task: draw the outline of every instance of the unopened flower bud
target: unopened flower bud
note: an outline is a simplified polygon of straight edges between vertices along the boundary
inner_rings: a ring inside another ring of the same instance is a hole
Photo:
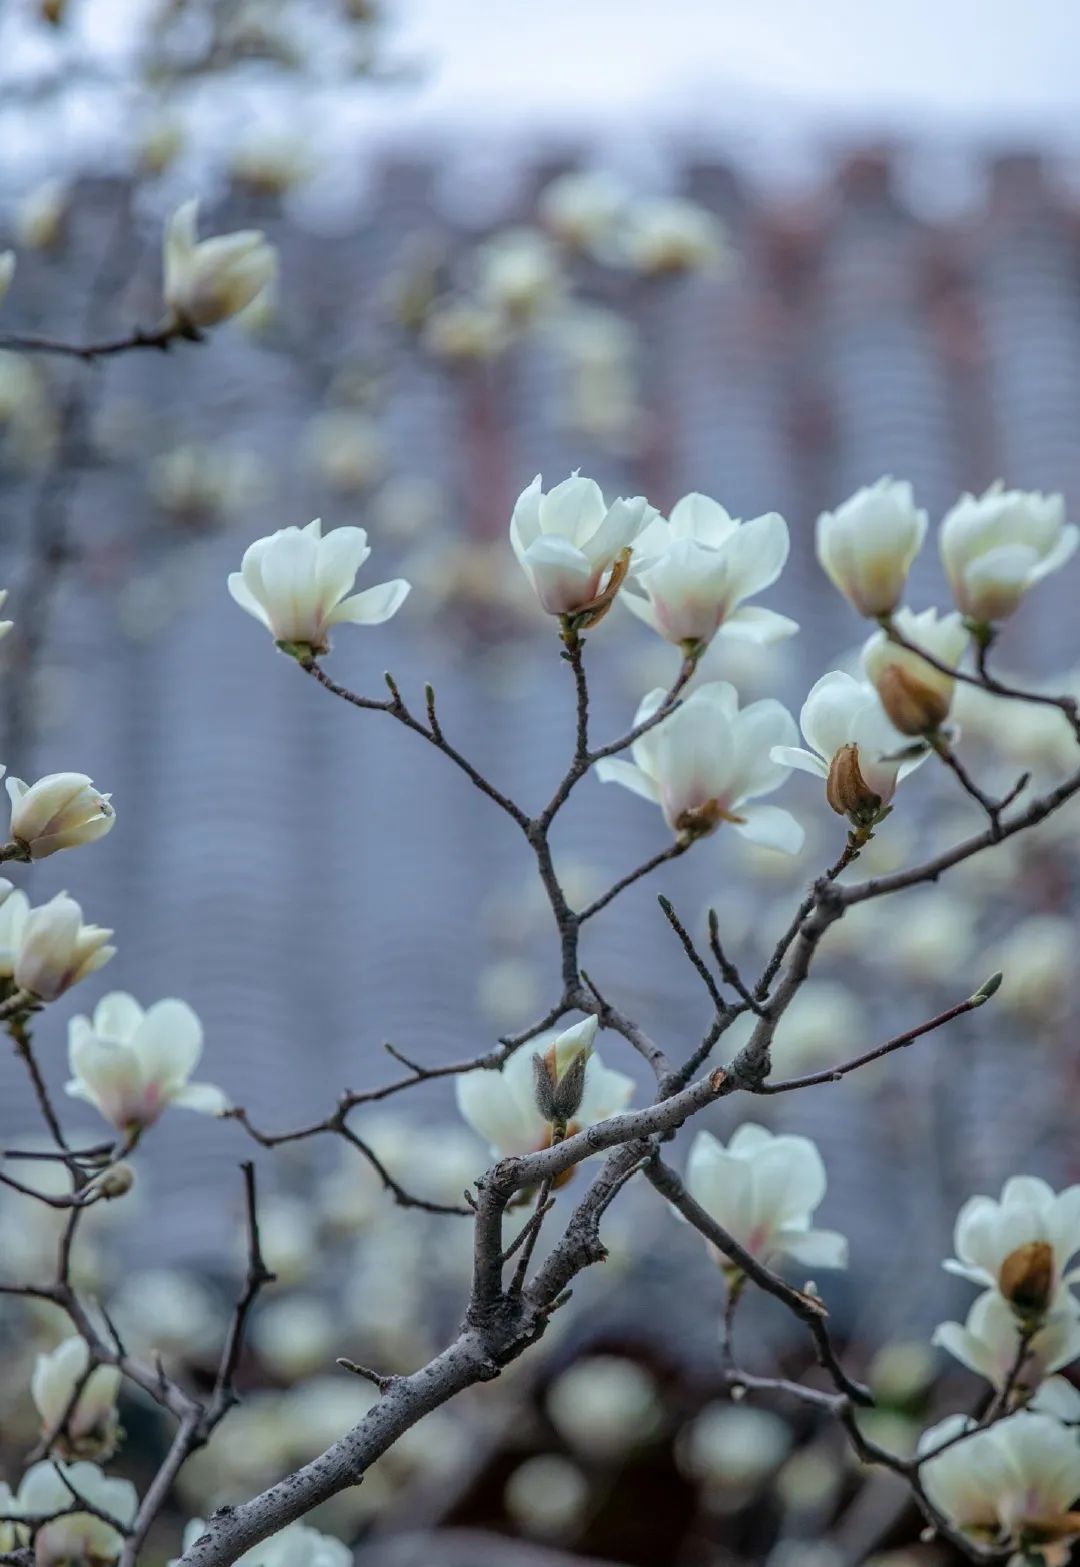
[[[566,1126],[580,1109],[585,1087],[585,1076],[599,1021],[593,1016],[561,1033],[544,1054],[535,1054],[533,1058],[535,1100],[540,1113],[551,1125]]]
[[[1041,1318],[1050,1302],[1054,1285],[1054,1255],[1052,1247],[1047,1241],[1030,1241],[1018,1247],[1007,1256],[1001,1266],[998,1280],[1000,1291],[1018,1316],[1029,1318]]]
[[[276,270],[276,253],[259,230],[245,230],[197,241],[197,201],[192,200],[179,207],[166,224],[164,247],[164,298],[172,320],[180,327],[195,332],[202,328],[211,327],[245,310],[273,280]]]
[[[134,1171],[129,1164],[122,1162],[112,1166],[101,1174],[92,1184],[93,1189],[105,1200],[113,1200],[125,1195],[132,1189],[135,1179]]]
[[[899,732],[909,735],[922,735],[936,731],[948,715],[950,703],[948,697],[920,680],[909,671],[896,664],[885,669],[876,683],[879,696],[886,713]]]
[[[952,613],[939,619],[932,608],[917,615],[904,608],[893,615],[891,624],[869,640],[863,651],[863,665],[891,722],[904,735],[926,735],[938,730],[950,711],[956,678],[948,671],[961,657],[969,637],[958,614]],[[945,667],[935,667],[915,649],[924,650]],[[889,630],[899,634],[905,641],[895,641]]]
[[[875,820],[882,807],[882,797],[870,788],[861,772],[858,744],[848,742],[835,752],[830,765],[826,783],[826,799],[835,813],[848,817],[855,826],[867,826]]]

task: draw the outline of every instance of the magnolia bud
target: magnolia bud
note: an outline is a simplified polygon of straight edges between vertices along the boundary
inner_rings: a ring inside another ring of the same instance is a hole
[[[276,271],[276,253],[260,231],[244,230],[199,242],[196,237],[197,201],[187,201],[168,219],[164,243],[164,296],[172,321],[182,330],[193,332],[218,324],[245,309],[272,282]]]
[[[907,735],[924,735],[936,731],[948,715],[950,704],[949,696],[918,679],[911,671],[894,664],[886,668],[876,680],[878,694],[887,715],[897,729]]]
[[[860,769],[858,744],[848,743],[839,748],[833,756],[826,781],[826,799],[835,813],[848,817],[855,826],[868,826],[878,817],[883,799],[868,786]]]
[[[540,1113],[546,1121],[555,1126],[566,1126],[580,1108],[584,1092],[587,1066],[599,1021],[594,1015],[560,1034],[545,1053],[533,1055],[535,1102]]]
[[[1054,1254],[1052,1246],[1047,1241],[1030,1241],[1018,1247],[1006,1257],[1000,1269],[998,1282],[1000,1291],[1018,1316],[1030,1318],[1041,1317],[1050,1303],[1054,1285]]]
[[[112,1200],[124,1196],[132,1189],[135,1179],[134,1171],[129,1164],[122,1162],[110,1167],[91,1183],[94,1190],[105,1200]]]

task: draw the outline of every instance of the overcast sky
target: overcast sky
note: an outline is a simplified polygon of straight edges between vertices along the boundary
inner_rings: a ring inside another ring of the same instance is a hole
[[[397,0],[402,44],[430,57],[432,74],[409,112],[419,115],[448,114],[474,120],[489,114],[541,117],[549,123],[567,115],[585,121],[655,109],[692,117],[772,100],[829,114],[914,124],[928,113],[944,122],[977,123],[981,128],[1077,129],[1080,69],[1080,4],[1075,0],[798,0],[462,0]]]
[[[665,148],[696,140],[767,179],[810,182],[838,142],[892,134],[923,148],[930,195],[963,190],[965,150],[974,142],[1044,146],[1066,151],[1080,169],[1080,0],[600,0],[387,0],[390,54],[418,66],[408,85],[374,91],[364,83],[305,97],[287,82],[278,92],[247,81],[193,103],[187,117],[194,159],[177,176],[205,187],[208,173],[198,162],[255,125],[277,133],[286,125],[309,145],[328,172],[298,199],[315,212],[327,191],[343,212],[343,194],[385,143],[420,143],[469,159],[483,171],[470,188],[493,191],[507,164],[532,153],[541,135],[592,148],[598,160],[634,166],[643,179],[664,178]],[[20,98],[0,108],[0,185],[9,187],[63,167],[103,166],[129,156],[131,103],[103,77],[99,87],[70,93],[63,106],[43,99],[48,135]],[[66,33],[15,25],[32,0],[0,0],[0,57],[11,69],[63,71],[64,49],[101,55],[123,81],[125,48],[151,0],[73,0]],[[320,16],[327,0],[296,0],[297,10]],[[958,174],[949,182],[949,150],[956,150]]]

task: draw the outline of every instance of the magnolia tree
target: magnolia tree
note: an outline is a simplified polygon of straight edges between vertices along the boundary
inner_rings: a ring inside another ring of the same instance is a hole
[[[183,1567],[223,1567],[239,1559],[330,1567],[348,1560],[346,1544],[304,1525],[305,1516],[364,1476],[422,1417],[503,1371],[542,1339],[580,1274],[605,1258],[606,1215],[630,1182],[647,1185],[709,1248],[727,1296],[719,1315],[724,1377],[733,1398],[800,1402],[835,1419],[861,1461],[899,1476],[936,1534],[973,1562],[1063,1562],[1080,1530],[1080,1395],[1055,1373],[1080,1355],[1080,1314],[1069,1264],[1080,1247],[1080,1192],[1017,1173],[997,1197],[972,1195],[956,1218],[954,1271],[978,1290],[965,1324],[942,1323],[935,1340],[988,1383],[987,1396],[925,1432],[912,1456],[899,1456],[867,1429],[871,1393],[845,1367],[831,1334],[827,1298],[811,1279],[847,1265],[846,1238],[816,1222],[826,1195],[826,1164],[812,1141],[759,1126],[750,1102],[840,1080],[985,1005],[999,988],[999,973],[937,1014],[804,1076],[778,1076],[770,1055],[777,1029],[811,977],[821,940],[851,911],[937,879],[1036,826],[1080,792],[1080,768],[1037,796],[1026,774],[1001,796],[974,777],[951,712],[960,687],[1009,712],[1024,704],[1053,709],[1080,743],[1077,701],[1000,679],[989,659],[1003,624],[1041,578],[1065,565],[1078,542],[1059,497],[992,489],[962,498],[941,523],[938,545],[956,609],[912,611],[901,599],[929,524],[906,483],[882,479],[818,520],[817,553],[825,574],[872,626],[859,674],[825,671],[811,685],[798,722],[771,697],[743,705],[733,684],[701,679],[698,665],[715,637],[765,644],[794,634],[795,621],[752,600],[779,581],[788,555],[788,527],[776,512],[741,523],[709,496],[686,495],[665,518],[642,496],[607,501],[594,481],[576,473],[546,491],[539,476],[522,491],[509,522],[509,546],[551,625],[551,651],[567,668],[570,745],[539,800],[517,801],[475,766],[444,729],[430,684],[417,699],[386,674],[384,695],[345,686],[326,667],[336,627],[376,629],[396,614],[411,589],[404,579],[356,584],[372,552],[361,527],[286,526],[249,546],[227,590],[301,672],[343,705],[342,721],[398,724],[456,769],[517,829],[548,905],[561,982],[541,1018],[469,1059],[422,1065],[395,1052],[401,1074],[373,1090],[343,1093],[321,1120],[265,1132],[214,1085],[194,1079],[204,1044],[199,1020],[185,1001],[106,994],[69,1024],[69,1095],[95,1108],[107,1129],[93,1146],[76,1146],[38,1065],[52,1003],[105,966],[115,949],[67,893],[32,905],[33,863],[106,837],[115,819],[109,797],[77,771],[7,782],[12,816],[2,859],[25,870],[30,892],[4,881],[0,914],[1,1015],[43,1123],[44,1144],[5,1150],[0,1183],[59,1216],[56,1262],[33,1276],[3,1277],[0,1292],[59,1310],[68,1334],[37,1360],[30,1388],[41,1430],[18,1488],[0,1496],[0,1558],[14,1567],[134,1567],[184,1468],[239,1402],[234,1383],[252,1304],[267,1281],[253,1165],[245,1165],[248,1269],[206,1394],[133,1352],[77,1269],[87,1216],[130,1191],[132,1153],[174,1109],[234,1119],[263,1147],[337,1137],[367,1159],[397,1204],[472,1229],[471,1281],[457,1333],[428,1362],[397,1376],[341,1359],[372,1391],[367,1414],[262,1492],[189,1523],[179,1550]],[[821,809],[838,817],[836,857],[812,879],[760,973],[739,972],[715,914],[701,943],[668,900],[659,900],[710,1011],[701,1037],[655,1039],[596,986],[579,961],[580,934],[628,888],[688,852],[708,854],[731,833],[789,856],[801,852],[803,828],[774,798],[795,769],[817,778]],[[23,347],[95,357],[194,339],[251,304],[273,279],[274,252],[255,231],[198,240],[194,202],[167,223],[161,324],[97,346],[26,340]],[[435,1079],[454,1079],[460,1114],[491,1148],[491,1162],[456,1204],[435,1203],[403,1186],[355,1127],[354,1111]],[[552,832],[565,805],[588,776],[629,789],[661,812],[667,844],[587,903],[572,899],[553,861]],[[941,766],[985,817],[981,831],[887,874],[859,876],[859,862],[908,777],[922,766]],[[589,643],[618,635],[622,605],[672,647],[670,684],[645,695],[623,735],[597,738],[590,717]],[[806,1382],[753,1374],[739,1362],[734,1329],[760,1292],[786,1306],[813,1349],[820,1372]],[[123,1446],[116,1402],[126,1384],[160,1407],[174,1425],[166,1457],[141,1491],[108,1469]],[[746,1115],[726,1146],[692,1122],[729,1096]],[[632,1106],[634,1080],[611,1063],[634,1052],[653,1075],[649,1102]]]

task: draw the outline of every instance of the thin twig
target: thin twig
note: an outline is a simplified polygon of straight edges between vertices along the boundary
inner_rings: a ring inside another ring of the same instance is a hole
[[[661,866],[680,857],[691,847],[692,840],[679,838],[620,879],[602,895],[577,914],[578,923],[583,924],[609,905],[620,893]]]
[[[959,1004],[945,1010],[929,1020],[842,1064],[803,1076],[777,1081],[768,1081],[760,1085],[756,1091],[763,1094],[777,1094],[815,1085],[838,1082],[854,1071],[897,1050],[905,1048],[916,1040],[965,1014],[982,1006],[998,987],[994,983],[992,991],[985,987]],[[993,978],[1000,982],[1000,974]]]
[[[807,1327],[813,1340],[819,1363],[829,1376],[838,1390],[857,1404],[868,1405],[874,1401],[867,1389],[850,1378],[839,1361],[826,1325],[827,1309],[819,1299],[789,1285],[742,1246],[693,1198],[676,1172],[656,1156],[645,1167],[646,1177],[683,1217],[758,1286],[788,1307]]]
[[[22,353],[34,353],[58,355],[92,363],[103,358],[112,357],[134,351],[151,350],[166,352],[176,341],[203,342],[203,334],[193,327],[169,322],[153,330],[147,330],[137,327],[125,336],[82,345],[69,343],[34,334],[0,334],[0,350]]]

